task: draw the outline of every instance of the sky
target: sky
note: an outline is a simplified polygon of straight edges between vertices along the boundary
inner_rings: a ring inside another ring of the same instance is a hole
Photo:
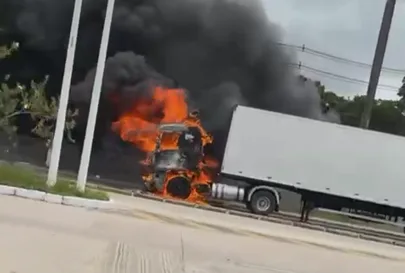
[[[270,21],[278,26],[281,37],[283,43],[303,46],[317,50],[348,59],[368,64],[372,63],[382,17],[386,1],[382,0],[262,0]],[[396,90],[389,86],[399,87],[405,74],[405,0],[398,0],[393,19],[383,67],[403,70],[404,73],[388,71],[382,71],[379,84],[388,85],[388,87],[382,87],[377,89],[377,98],[386,99],[397,99]],[[312,68],[368,82],[370,74],[370,67],[365,67],[339,62],[313,55],[294,49],[289,49],[295,56],[295,61]],[[302,69],[303,74],[315,80],[321,80],[327,89],[343,96],[353,96],[357,94],[366,94],[367,85],[344,81],[328,76]]]

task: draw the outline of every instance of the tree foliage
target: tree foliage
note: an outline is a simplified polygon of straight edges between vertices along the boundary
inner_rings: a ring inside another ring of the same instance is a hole
[[[0,46],[0,59],[6,58],[7,57],[13,53],[14,51],[18,49],[19,45],[18,43],[13,43],[10,47],[4,46]]]
[[[405,105],[403,100],[380,100],[375,101],[373,106],[369,128],[377,131],[405,136]],[[324,103],[326,103],[340,114],[342,124],[352,126],[359,127],[362,112],[364,108],[365,96],[356,96],[352,98],[347,98],[337,95],[333,92],[329,91],[325,91],[321,96]]]
[[[399,88],[398,93],[399,98],[400,96],[401,101],[404,101],[405,99],[405,75],[402,80],[402,86]]]
[[[48,98],[45,89],[48,80],[47,76],[43,81],[39,83],[32,81],[30,85],[26,86],[19,84],[10,84],[8,75],[0,85],[0,130],[6,133],[12,140],[18,128],[15,125],[16,118],[22,115],[30,115],[35,124],[32,132],[40,137],[48,140],[52,138],[58,109],[58,99],[54,98]],[[75,119],[78,114],[78,110],[68,110],[65,126],[65,130],[70,140],[74,141],[70,135],[76,124]],[[18,44],[14,44],[10,47],[0,47],[0,59],[5,58],[18,48]]]

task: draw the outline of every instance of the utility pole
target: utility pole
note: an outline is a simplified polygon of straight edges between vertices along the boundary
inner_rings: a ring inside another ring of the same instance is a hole
[[[77,178],[77,189],[84,193],[87,180],[88,171],[92,149],[93,140],[96,123],[96,121],[101,93],[102,83],[104,72],[109,40],[112,21],[115,2],[115,0],[108,0],[107,5],[104,24],[101,41],[98,60],[96,70],[95,80],[94,82],[89,113],[84,142],[82,152],[79,170]]]
[[[50,165],[48,170],[47,183],[48,186],[54,186],[56,182],[58,173],[60,157],[64,133],[69,95],[75,54],[80,18],[83,0],[75,0],[74,5],[72,19],[69,42],[67,49],[64,72],[60,97],[59,102],[58,109],[55,132],[49,148],[51,150]]]
[[[373,62],[368,86],[367,91],[367,95],[361,119],[360,127],[367,129],[369,126],[371,115],[377,88],[384,58],[393,16],[395,8],[396,0],[387,0],[386,3],[382,20],[376,48]]]

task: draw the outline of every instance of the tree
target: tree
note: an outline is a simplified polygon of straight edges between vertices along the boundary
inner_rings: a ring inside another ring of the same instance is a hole
[[[370,121],[370,129],[383,132],[400,135],[405,135],[405,117],[403,113],[402,104],[400,101],[386,100],[377,100],[372,110],[372,118]]]
[[[11,89],[6,83],[1,83],[0,88],[0,130],[4,131],[11,139],[16,131],[16,127],[12,125],[14,124],[11,122],[15,119],[17,106],[20,101],[19,95],[22,90],[22,86],[18,85]],[[18,49],[18,43],[13,43],[11,47],[4,46],[0,46],[0,60],[5,58],[12,54],[14,50]],[[7,81],[9,77],[8,76],[4,79]]]
[[[42,82],[38,83],[32,81],[29,87],[17,83],[12,85],[8,83],[9,77],[6,77],[0,87],[0,130],[6,133],[12,141],[14,139],[17,129],[15,125],[16,118],[22,115],[30,115],[32,119],[36,124],[32,131],[36,135],[46,140],[48,149],[47,160],[47,165],[49,162],[49,157],[52,147],[51,141],[53,136],[54,126],[55,127],[58,108],[58,99],[53,97],[48,98],[45,90],[48,78],[46,77]],[[76,124],[75,119],[78,115],[78,110],[74,110],[68,109],[65,127],[66,135],[71,142],[74,142],[72,135],[72,131]],[[14,44],[10,47],[0,47],[0,58],[5,58],[18,48],[18,44]],[[12,143],[16,146],[16,141]]]
[[[347,98],[347,99],[340,97],[340,99],[336,105],[336,109],[339,113],[341,118],[341,122],[346,125],[357,127],[359,127],[360,123],[361,116],[364,106],[365,101],[365,97],[363,96],[356,96],[352,98],[353,99]]]
[[[402,85],[399,89],[398,92],[398,96],[400,96],[402,102],[403,101],[404,103],[405,97],[405,75],[402,80]]]
[[[405,128],[404,103],[400,101],[388,100],[376,100],[373,105],[369,129],[399,135],[405,135]],[[356,96],[352,98],[346,98],[338,96],[332,92],[324,92],[323,101],[327,103],[340,114],[342,124],[357,127],[359,126],[362,113],[364,106],[366,96]]]
[[[18,49],[19,45],[18,43],[13,43],[10,47],[4,46],[0,46],[0,60],[7,57],[13,53],[14,51]]]
[[[399,90],[398,95],[402,97],[399,101],[392,100],[376,100],[372,108],[372,114],[369,129],[377,131],[405,136],[405,77],[404,77],[402,86]],[[356,96],[352,98],[347,98],[336,95],[333,91],[328,91],[319,81],[315,81],[314,83],[321,97],[323,106],[328,109],[331,108],[339,113],[342,124],[357,127],[359,126],[366,96]]]

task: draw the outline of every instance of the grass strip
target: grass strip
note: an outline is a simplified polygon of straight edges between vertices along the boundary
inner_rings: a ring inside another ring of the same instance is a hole
[[[9,186],[18,187],[26,189],[36,190],[43,191],[49,193],[58,194],[66,196],[72,196],[85,198],[99,200],[109,200],[109,197],[107,193],[103,191],[87,188],[82,192],[76,189],[75,183],[71,181],[62,179],[58,180],[55,186],[51,187],[47,186],[45,179],[34,170],[27,167],[17,166],[6,163],[2,163],[0,166],[0,184]]]

